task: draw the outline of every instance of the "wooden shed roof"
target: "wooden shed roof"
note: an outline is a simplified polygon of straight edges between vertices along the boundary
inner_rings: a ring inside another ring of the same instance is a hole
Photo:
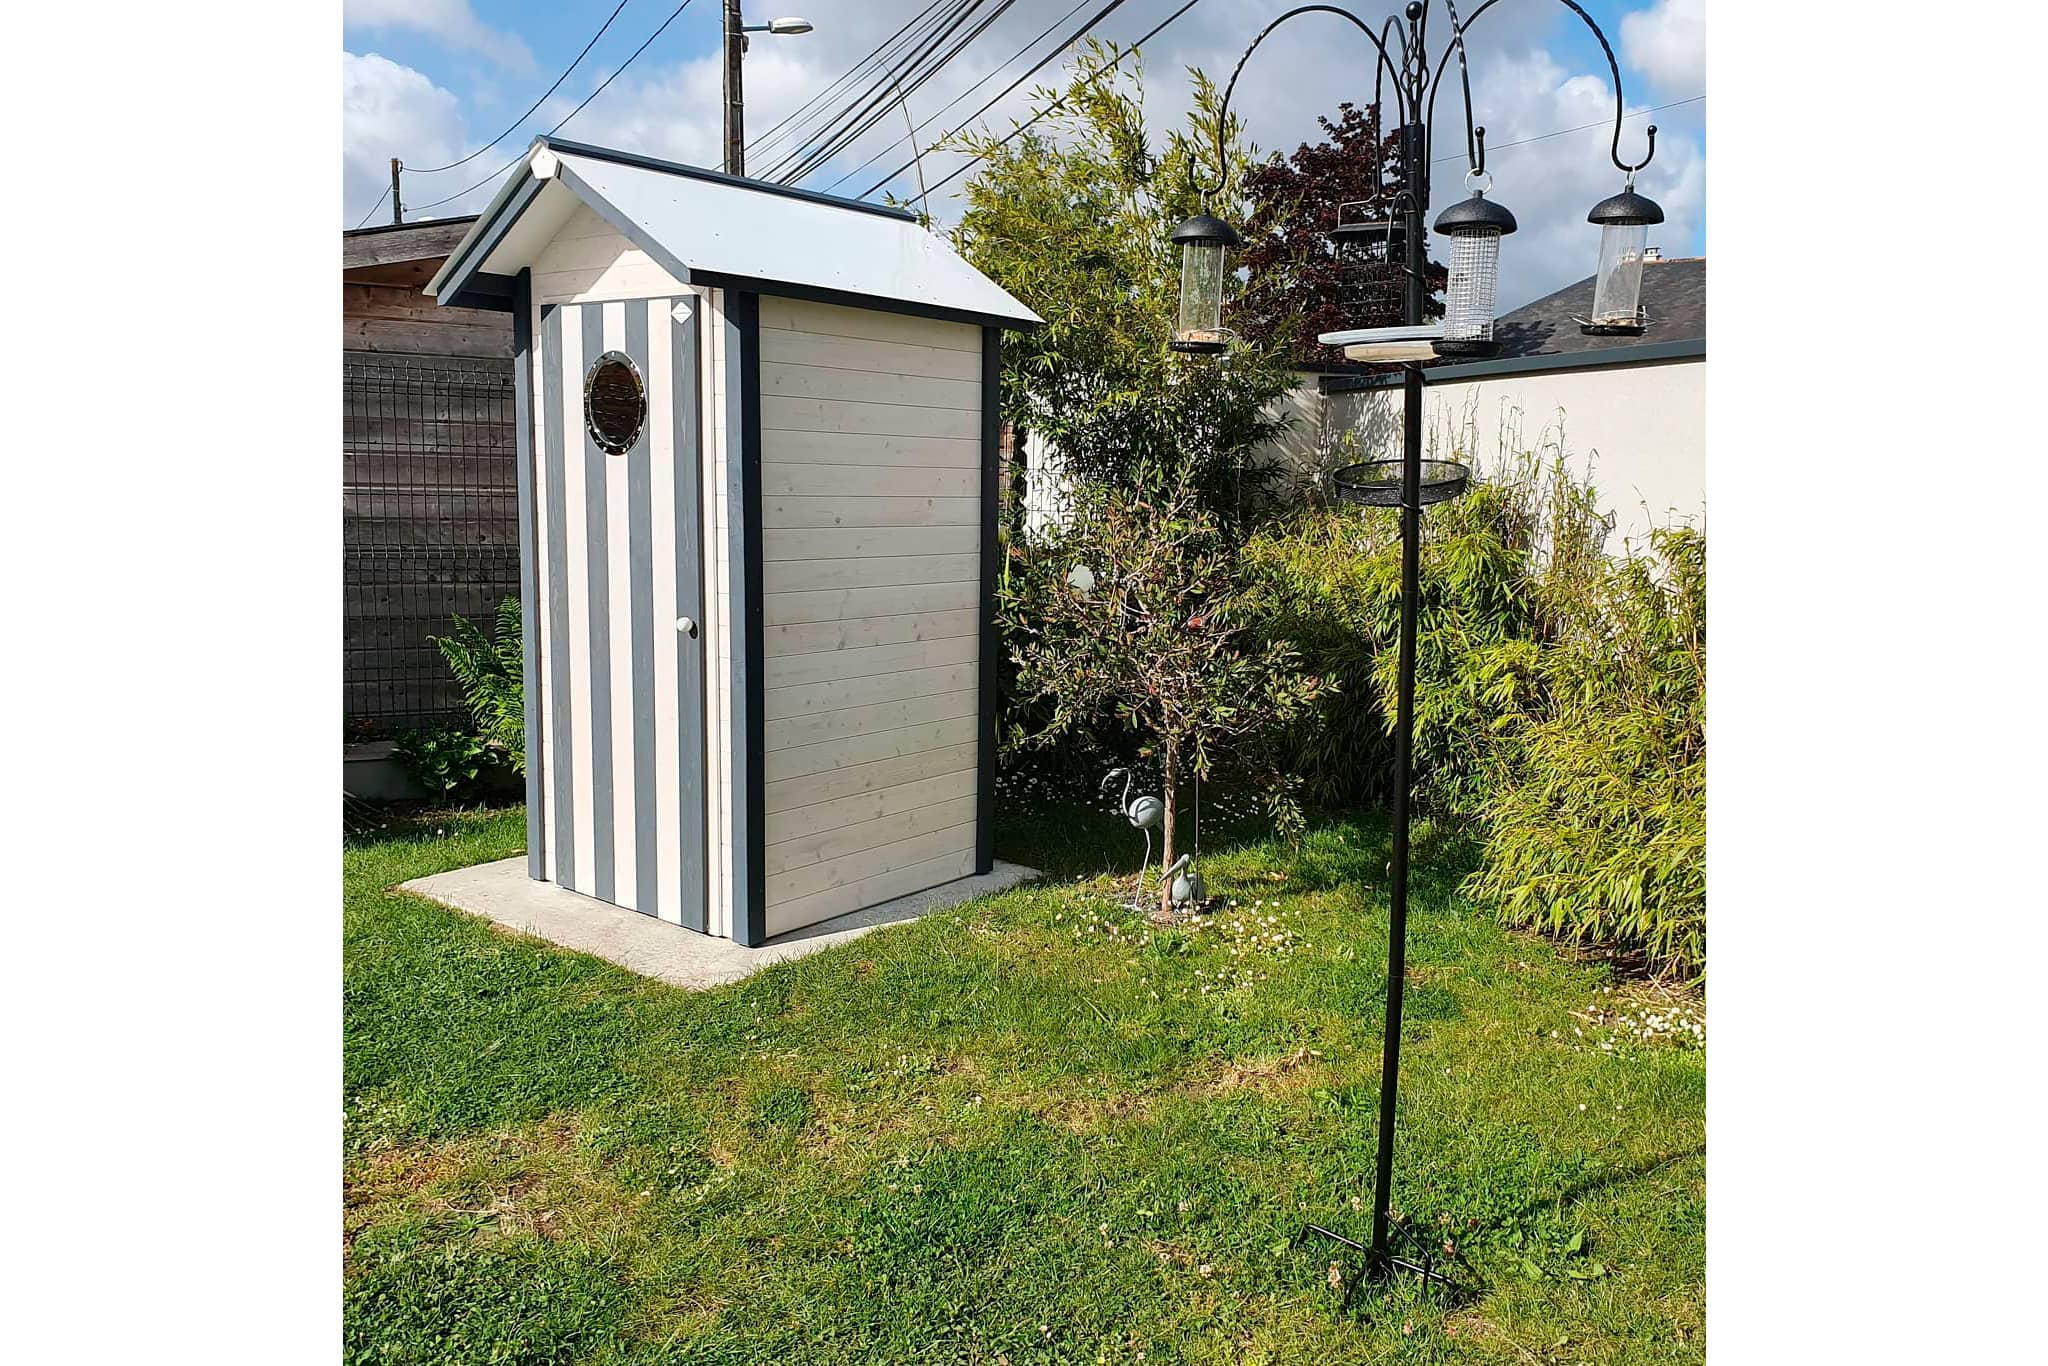
[[[487,307],[510,296],[509,278],[530,263],[580,203],[584,204],[685,283],[754,291],[1008,327],[1036,326],[1042,319],[903,211],[549,137],[539,138],[427,288],[444,305]]]

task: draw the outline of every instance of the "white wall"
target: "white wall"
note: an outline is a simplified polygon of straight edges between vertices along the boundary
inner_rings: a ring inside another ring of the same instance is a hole
[[[1704,424],[1705,360],[1698,359],[1435,381],[1424,386],[1425,454],[1434,457],[1452,456],[1488,468],[1519,452],[1562,453],[1581,478],[1588,472],[1615,524],[1607,549],[1619,554],[1628,538],[1640,542],[1650,528],[1682,520],[1705,529]],[[1294,420],[1284,436],[1258,450],[1254,459],[1281,467],[1290,481],[1353,460],[1398,456],[1404,399],[1399,385],[1346,393],[1320,394],[1314,375],[1303,374],[1301,385],[1272,406]],[[1027,533],[1035,536],[1064,515],[1069,501],[1054,453],[1034,436],[1027,439]]]
[[[975,326],[763,296],[760,303],[766,932],[773,935],[972,873],[976,844],[981,481],[981,331]]]
[[[1519,451],[1562,452],[1577,475],[1590,474],[1604,509],[1616,518],[1607,549],[1618,553],[1629,538],[1640,544],[1649,529],[1682,520],[1705,529],[1704,421],[1705,360],[1697,359],[1484,377],[1427,384],[1424,391],[1425,453],[1436,458],[1449,455],[1486,468]],[[1404,401],[1400,386],[1325,395],[1325,448],[1319,458],[1333,465],[1342,461],[1336,443],[1346,431],[1355,434],[1355,459],[1398,455]]]

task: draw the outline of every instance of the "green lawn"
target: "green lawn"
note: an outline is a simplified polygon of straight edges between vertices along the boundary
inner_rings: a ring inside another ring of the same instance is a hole
[[[1238,903],[1195,928],[1155,933],[1109,905],[1103,869],[1134,865],[1139,843],[1118,818],[1059,807],[1006,819],[998,852],[1063,878],[888,930],[708,994],[684,993],[387,890],[400,880],[518,852],[524,837],[518,809],[387,831],[346,851],[345,1329],[349,1362],[1006,1363],[1692,1362],[1704,1358],[1704,1054],[1687,1026],[1701,1010],[1504,930],[1456,896],[1458,850],[1423,839],[1412,932],[1396,1207],[1460,1244],[1471,1292],[1448,1305],[1402,1284],[1338,1310],[1327,1243],[1292,1244],[1305,1218],[1365,1236],[1375,1126],[1384,953],[1386,829],[1370,819],[1321,824],[1300,853],[1211,819],[1208,884]]]

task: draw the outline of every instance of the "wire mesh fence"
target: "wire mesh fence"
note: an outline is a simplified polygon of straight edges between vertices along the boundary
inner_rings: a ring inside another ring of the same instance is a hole
[[[518,521],[511,361],[344,351],[344,738],[375,739],[414,726],[465,718],[460,693],[430,637],[447,633],[452,615],[486,616],[503,597],[518,593]]]

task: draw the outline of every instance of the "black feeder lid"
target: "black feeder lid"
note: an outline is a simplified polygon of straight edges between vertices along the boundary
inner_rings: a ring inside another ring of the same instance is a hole
[[[1217,243],[1229,248],[1241,245],[1242,239],[1236,230],[1227,222],[1206,213],[1200,213],[1183,220],[1173,231],[1169,239],[1175,244],[1200,243]]]
[[[1664,222],[1664,213],[1656,202],[1629,189],[1597,203],[1589,213],[1587,222],[1603,226],[1621,226],[1658,224]]]
[[[1503,235],[1516,232],[1518,225],[1513,214],[1502,205],[1487,199],[1482,193],[1476,192],[1466,199],[1453,203],[1438,216],[1433,226],[1436,232],[1453,236],[1494,230]]]

